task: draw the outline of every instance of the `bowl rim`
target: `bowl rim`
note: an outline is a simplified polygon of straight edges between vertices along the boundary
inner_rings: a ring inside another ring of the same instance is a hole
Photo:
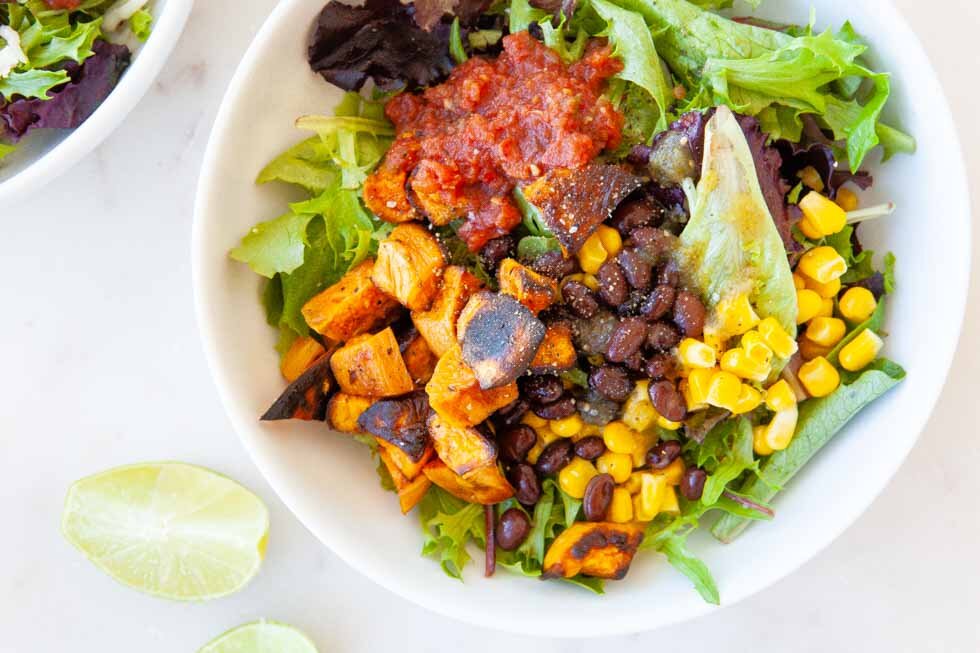
[[[104,141],[123,121],[149,89],[177,44],[193,6],[194,0],[167,0],[155,23],[149,39],[139,49],[117,85],[91,116],[40,157],[12,176],[0,182],[0,206],[25,200],[44,186],[66,172]]]
[[[920,53],[925,73],[932,82],[941,114],[937,123],[949,128],[950,139],[946,144],[950,166],[949,187],[957,191],[957,212],[963,219],[963,239],[950,245],[951,268],[943,276],[959,290],[957,304],[949,309],[956,324],[936,355],[944,371],[927,395],[918,397],[924,407],[909,428],[915,434],[882,476],[880,486],[855,503],[837,507],[838,527],[807,547],[798,549],[789,561],[777,568],[762,567],[750,586],[728,589],[722,607],[702,603],[688,612],[664,618],[652,625],[625,618],[604,623],[587,623],[594,620],[574,620],[561,630],[526,619],[494,621],[476,607],[447,601],[434,592],[399,579],[378,574],[355,548],[341,547],[329,538],[329,529],[303,517],[316,512],[309,499],[287,490],[287,479],[246,436],[255,418],[238,409],[232,381],[221,367],[219,338],[211,312],[213,305],[205,274],[207,258],[213,254],[207,232],[210,189],[215,180],[223,142],[229,136],[222,128],[243,97],[247,79],[258,58],[275,35],[274,27],[300,0],[281,0],[268,16],[242,58],[230,82],[212,126],[198,182],[192,228],[192,278],[196,317],[206,360],[223,407],[245,449],[277,495],[302,524],[343,561],[380,586],[432,612],[476,626],[524,635],[563,638],[590,638],[640,633],[680,623],[736,604],[773,585],[801,567],[835,541],[875,502],[897,473],[922,434],[948,378],[953,358],[962,335],[972,263],[972,223],[965,162],[955,121],[942,85],[930,58],[902,12],[889,0],[877,0],[883,11],[891,13],[895,37]]]

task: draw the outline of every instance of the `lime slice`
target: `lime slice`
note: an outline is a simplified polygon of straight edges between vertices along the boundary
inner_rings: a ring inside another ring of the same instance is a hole
[[[198,653],[317,653],[316,648],[309,638],[298,630],[288,625],[270,621],[259,621],[240,626],[227,632],[203,647]]]
[[[269,523],[268,511],[260,499],[237,483],[212,471],[183,463],[148,463],[115,468],[78,481],[69,489],[62,520],[62,533],[96,565],[121,583],[146,593],[178,600],[205,600],[229,594],[241,588],[257,573],[265,552]]]

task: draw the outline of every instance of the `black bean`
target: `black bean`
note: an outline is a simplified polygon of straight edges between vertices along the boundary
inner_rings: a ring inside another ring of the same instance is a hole
[[[652,264],[643,257],[636,249],[630,248],[626,248],[621,251],[617,258],[620,267],[628,283],[635,289],[644,291],[649,289],[651,285],[653,268]]]
[[[642,373],[646,362],[642,351],[637,351],[623,362],[623,365],[629,370],[635,373]]]
[[[569,307],[574,315],[583,319],[589,319],[595,316],[599,309],[598,297],[585,285],[576,281],[568,281],[562,285],[561,291],[564,301]]]
[[[698,337],[702,335],[706,316],[706,310],[700,299],[690,291],[682,290],[677,294],[674,304],[673,319],[686,337]]]
[[[499,547],[506,551],[516,550],[526,539],[531,529],[531,522],[526,513],[518,508],[510,508],[500,516],[496,531],[496,540]]]
[[[610,338],[605,358],[613,362],[624,362],[639,351],[647,337],[648,326],[645,321],[639,318],[626,318],[617,325]]]
[[[664,380],[650,384],[649,391],[651,402],[658,413],[670,421],[679,422],[684,420],[687,414],[686,402],[681,393],[672,381]]]
[[[647,261],[653,265],[660,263],[667,254],[675,247],[676,237],[661,229],[652,227],[641,227],[632,231],[628,240],[625,245],[636,249]]]
[[[575,268],[575,262],[571,259],[565,258],[561,251],[553,250],[542,254],[532,261],[530,263],[529,267],[536,272],[553,279],[558,280],[572,273]]]
[[[494,423],[501,427],[506,427],[518,424],[529,409],[529,402],[525,399],[519,398],[497,411],[494,416]]]
[[[647,452],[646,459],[647,464],[654,469],[661,470],[667,467],[680,455],[682,447],[681,442],[674,440],[662,440],[657,443]]]
[[[682,478],[680,486],[681,494],[687,499],[691,501],[696,501],[700,499],[703,493],[705,483],[707,478],[707,474],[704,470],[697,468],[689,468]]]
[[[624,274],[618,263],[613,259],[603,264],[597,275],[599,286],[598,292],[601,299],[608,305],[615,308],[627,300],[629,293],[629,287]]]
[[[658,322],[648,326],[646,343],[652,349],[659,351],[666,351],[677,345],[680,341],[681,337],[680,332],[673,325],[663,322]]]
[[[538,435],[530,426],[519,424],[501,431],[497,439],[500,458],[506,462],[517,463],[524,461],[528,453],[535,443]]]
[[[619,231],[624,238],[636,228],[649,225],[653,221],[655,214],[655,209],[646,199],[640,198],[628,199],[621,203],[613,213],[610,225]]]
[[[583,499],[582,507],[587,521],[603,521],[611,503],[615,484],[612,476],[608,474],[599,474],[591,479],[587,486]]]
[[[669,261],[660,268],[658,275],[658,283],[675,287],[680,283],[680,274],[678,265],[673,261]]]
[[[508,480],[515,489],[515,497],[521,504],[529,506],[536,504],[540,497],[541,493],[541,486],[534,469],[531,465],[522,463],[512,466],[507,474]]]
[[[502,236],[488,241],[480,251],[479,258],[487,272],[493,274],[501,262],[510,255],[514,248],[514,239],[510,236]]]
[[[621,317],[635,316],[639,314],[642,307],[647,298],[647,293],[633,289],[630,293],[626,301],[617,308],[617,314]]]
[[[547,420],[553,420],[562,419],[570,416],[576,412],[575,398],[567,394],[556,401],[544,404],[532,404],[532,411],[536,415]]]
[[[655,287],[646,300],[640,308],[640,314],[652,322],[659,320],[669,313],[673,307],[675,299],[676,292],[673,286],[665,285],[662,284]]]
[[[650,379],[659,380],[666,378],[672,378],[676,375],[676,371],[673,357],[666,353],[656,353],[645,360],[644,372]]]
[[[532,402],[540,404],[547,404],[558,400],[564,392],[564,387],[562,382],[557,376],[551,375],[532,375],[518,378],[518,385],[521,396],[526,398]]]
[[[633,383],[623,368],[611,365],[604,365],[593,369],[590,373],[588,381],[590,387],[600,395],[613,401],[621,403],[626,400],[633,388]]]
[[[535,465],[535,471],[540,475],[544,476],[556,474],[571,462],[574,454],[572,440],[568,439],[560,439],[554,441],[545,447],[541,453]]]
[[[606,447],[603,438],[599,436],[587,436],[575,443],[574,450],[575,455],[586,460],[593,461],[605,453]]]

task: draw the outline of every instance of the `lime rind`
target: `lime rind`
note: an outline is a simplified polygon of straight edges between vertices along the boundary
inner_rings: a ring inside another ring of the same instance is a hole
[[[67,539],[98,567],[124,585],[155,596],[184,601],[203,601],[231,594],[245,586],[258,572],[264,555],[269,526],[268,510],[259,498],[236,482],[211,470],[183,463],[168,462],[130,465],[111,469],[77,481],[68,491],[62,519],[62,532]]]
[[[318,653],[314,643],[303,633],[290,625],[270,620],[260,620],[239,626],[221,635],[201,648],[198,653]]]

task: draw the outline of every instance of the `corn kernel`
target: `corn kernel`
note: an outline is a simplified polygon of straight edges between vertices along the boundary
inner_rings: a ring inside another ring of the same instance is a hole
[[[626,489],[618,487],[614,489],[612,497],[607,513],[607,517],[609,521],[617,523],[627,523],[633,521],[633,507],[632,498],[630,494]]]
[[[797,351],[798,347],[796,342],[786,331],[774,317],[768,317],[760,322],[758,329],[763,341],[767,344],[776,356],[783,359],[788,359]]]
[[[544,446],[539,439],[532,447],[529,451],[526,457],[527,461],[532,465],[536,463],[538,459],[544,448]]]
[[[797,272],[793,272],[792,276],[795,289],[800,290],[806,288],[806,279]]]
[[[628,454],[632,454],[637,445],[636,433],[621,421],[612,421],[604,427],[602,436],[607,449],[616,453]]]
[[[801,231],[806,237],[812,240],[818,240],[823,237],[823,232],[807,218],[804,216],[799,222],[798,224]]]
[[[815,318],[828,317],[826,318],[833,317],[834,311],[834,300],[831,298],[821,299],[821,304],[820,309],[815,317]]]
[[[713,374],[708,391],[707,403],[722,408],[733,410],[738,400],[741,390],[742,383],[738,377],[730,372],[724,371],[718,371]]]
[[[595,275],[608,258],[608,254],[602,243],[601,239],[597,233],[593,233],[585,242],[577,254],[580,266],[584,272]]]
[[[699,410],[707,407],[707,399],[711,380],[716,370],[712,369],[691,369],[687,378],[682,381],[680,385],[680,389],[685,399],[689,411]]]
[[[824,284],[840,277],[847,271],[847,263],[831,246],[818,246],[806,252],[801,258],[797,269],[805,276]]]
[[[569,464],[562,468],[558,475],[559,485],[564,492],[573,498],[580,499],[584,497],[586,488],[591,479],[599,473],[592,463],[576,456]]]
[[[777,412],[770,423],[766,428],[765,435],[765,440],[768,447],[774,451],[781,451],[788,447],[792,440],[795,433],[798,416],[798,410],[795,405],[787,410]]]
[[[542,442],[546,446],[559,439],[561,439],[561,437],[549,428],[543,427],[535,429],[538,436],[538,441]]]
[[[868,289],[857,286],[849,289],[843,294],[839,301],[839,309],[844,318],[854,323],[860,323],[865,321],[871,317],[877,307],[877,302],[873,294]]]
[[[785,379],[781,379],[766,389],[766,395],[765,399],[767,407],[774,412],[785,410],[797,404],[797,400],[796,395],[792,388]]]
[[[669,431],[674,431],[678,430],[682,425],[683,427],[683,422],[679,422],[671,421],[665,417],[661,416],[657,420],[657,424],[662,428]]]
[[[760,320],[752,306],[746,293],[743,293],[732,299],[723,300],[718,306],[717,310],[722,322],[722,330],[730,336],[739,336],[753,328]]]
[[[661,503],[659,512],[674,515],[680,515],[680,508],[676,492],[673,487],[667,487]]]
[[[822,177],[818,171],[812,166],[807,166],[797,172],[797,176],[803,183],[807,187],[814,190],[818,193],[824,191],[824,185]],[[810,192],[807,196],[814,194]]]
[[[800,368],[797,375],[803,385],[809,394],[814,397],[824,397],[836,390],[840,383],[840,375],[825,357],[819,356],[803,364]]]
[[[686,467],[682,459],[678,457],[665,468],[655,473],[658,475],[662,475],[669,486],[675,486],[679,485],[686,470]]]
[[[636,444],[631,456],[634,468],[640,468],[646,464],[646,455],[649,450],[659,439],[655,433],[634,433]]]
[[[842,285],[840,279],[835,279],[828,283],[822,284],[812,279],[806,278],[806,287],[816,292],[823,299],[832,299],[836,297],[840,291]]]
[[[521,422],[526,425],[536,429],[547,426],[547,420],[539,417],[531,411],[529,411],[522,417]]]
[[[633,498],[634,518],[638,521],[650,521],[655,518],[659,511],[666,493],[667,485],[664,477],[659,475],[647,474],[642,477],[640,492]]]
[[[753,450],[757,455],[766,456],[773,454],[773,449],[768,444],[766,437],[767,425],[758,425],[753,428]]]
[[[598,292],[599,288],[599,282],[597,278],[594,274],[585,273],[583,276],[582,283],[587,287],[594,292]]]
[[[840,365],[845,369],[853,372],[863,369],[875,359],[884,345],[883,340],[871,330],[866,328],[859,333],[854,339],[842,348],[839,354]]]
[[[821,309],[822,299],[816,292],[809,289],[797,290],[797,301],[798,307],[797,324],[804,324],[817,315]]]
[[[725,334],[715,326],[705,325],[702,337],[704,343],[711,347],[717,352],[724,351],[727,338]]]
[[[756,409],[762,403],[763,399],[762,394],[752,386],[747,384],[743,384],[741,390],[739,397],[732,412],[737,415],[744,414]]]
[[[849,189],[845,188],[842,188],[838,190],[836,198],[836,203],[846,212],[857,210],[859,206],[859,200],[857,195]]]
[[[600,225],[596,231],[599,239],[609,258],[615,257],[622,249],[622,239],[620,233],[615,229],[606,225]]]
[[[598,425],[583,422],[582,428],[578,435],[579,438],[601,435],[602,427]]]
[[[717,353],[714,348],[700,341],[693,338],[685,338],[678,346],[678,357],[683,366],[694,368],[713,368],[717,359]]]
[[[772,368],[768,365],[763,364],[749,356],[744,349],[739,347],[728,350],[722,357],[721,362],[721,366],[722,370],[730,372],[743,379],[747,379],[760,382],[765,380],[769,375]]]
[[[615,483],[624,483],[629,479],[633,469],[633,461],[631,455],[627,454],[623,454],[607,451],[600,456],[596,461],[596,466],[599,472],[611,475]]]
[[[752,330],[742,336],[741,343],[742,348],[750,358],[763,365],[769,366],[772,362],[774,353],[771,347],[766,344],[758,330]]]
[[[845,227],[847,218],[845,211],[838,205],[828,198],[816,192],[810,192],[800,200],[799,206],[809,224],[820,232],[823,237],[838,233]]]
[[[804,336],[799,340],[799,350],[802,358],[807,361],[829,354],[832,348],[819,345],[813,342]]]
[[[626,481],[622,482],[622,487],[628,491],[631,495],[635,495],[640,491],[642,484],[642,480],[644,476],[650,475],[650,472],[633,472]]]
[[[636,431],[643,431],[650,427],[659,416],[652,404],[649,397],[649,380],[642,380],[637,382],[633,390],[624,404],[623,408],[622,421],[630,428]]]
[[[569,438],[573,437],[581,431],[583,424],[582,420],[578,413],[574,413],[568,417],[562,419],[552,420],[549,423],[550,429],[560,437]]]
[[[831,317],[816,317],[810,322],[806,331],[806,338],[818,345],[826,347],[833,347],[843,338],[846,332],[846,325],[843,320]]]

